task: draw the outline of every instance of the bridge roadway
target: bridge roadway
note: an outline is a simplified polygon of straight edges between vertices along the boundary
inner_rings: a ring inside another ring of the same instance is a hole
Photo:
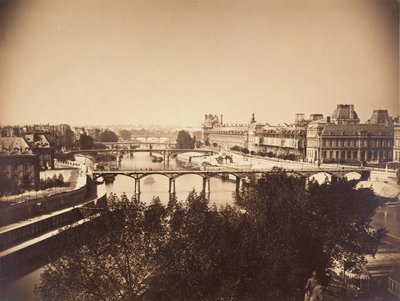
[[[153,141],[122,141],[120,142],[101,142],[101,144],[103,144],[107,146],[130,145],[147,145],[151,144],[151,145],[155,144],[164,145],[176,145],[176,142],[170,142],[166,141],[162,142],[158,141],[157,142]]]
[[[163,148],[156,148],[150,149],[151,148],[147,149],[95,149],[75,150],[71,150],[66,153],[82,153],[103,152],[113,152],[118,151],[126,153],[129,152],[160,152],[158,153],[165,152],[169,153],[188,152],[195,152],[197,153],[212,154],[217,152],[212,150],[196,149],[185,149]]]
[[[235,177],[236,187],[236,192],[240,191],[240,186],[243,179],[252,174],[255,175],[259,175],[275,173],[276,171],[269,169],[239,169],[217,168],[211,168],[213,169],[197,170],[174,170],[170,169],[160,170],[153,170],[149,169],[143,170],[121,170],[99,171],[93,171],[93,177],[95,180],[101,178],[105,179],[108,178],[114,179],[118,175],[122,175],[130,177],[135,180],[135,194],[140,193],[140,180],[146,176],[155,175],[162,175],[169,178],[169,193],[175,193],[175,180],[179,177],[184,175],[193,174],[201,176],[203,179],[203,191],[210,194],[210,177],[221,176],[227,176],[231,175]],[[300,169],[296,170],[285,170],[283,171],[289,174],[293,174],[307,177],[319,173],[324,172],[339,177],[351,172],[362,173],[360,169],[343,168],[341,169],[320,169],[304,170]]]

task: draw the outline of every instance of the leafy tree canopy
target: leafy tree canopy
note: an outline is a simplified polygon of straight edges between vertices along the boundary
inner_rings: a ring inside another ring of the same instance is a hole
[[[130,200],[124,195],[119,198],[112,194],[109,200],[110,210],[82,226],[58,244],[66,252],[46,268],[41,277],[43,283],[36,289],[43,300],[288,300],[304,288],[305,280],[312,270],[327,271],[336,262],[363,263],[366,254],[375,254],[379,243],[384,234],[384,230],[371,230],[370,220],[379,204],[369,189],[354,190],[352,184],[344,181],[328,184],[307,183],[303,178],[290,176],[277,169],[275,174],[267,175],[260,179],[251,178],[236,197],[234,206],[211,207],[203,194],[198,195],[193,191],[183,203],[173,198],[164,206],[157,197],[148,206],[134,198]]]
[[[131,131],[127,130],[123,129],[125,130],[121,130],[119,133],[122,139],[125,140],[130,140],[131,136]]]
[[[182,149],[194,149],[195,143],[195,139],[191,137],[191,136],[187,131],[181,130],[183,131],[179,131],[177,138],[177,143],[176,147]]]
[[[85,132],[81,134],[79,138],[79,145],[80,149],[91,149],[93,147],[94,143],[93,138],[90,136],[85,133],[87,132]]]
[[[102,142],[117,142],[118,140],[118,135],[113,132],[113,131],[106,129],[105,131],[100,134],[99,139]]]

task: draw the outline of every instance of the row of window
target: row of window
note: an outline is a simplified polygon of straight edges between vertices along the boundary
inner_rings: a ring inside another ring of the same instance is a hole
[[[0,163],[0,171],[6,172],[7,171],[9,166],[11,166],[11,170],[14,171],[18,171],[21,167],[23,171],[29,171],[30,169],[30,164],[22,164],[18,163],[8,164]]]
[[[390,140],[377,139],[377,140],[364,140],[342,139],[326,139],[324,140],[323,141],[323,146],[326,147],[369,147],[367,146],[374,147],[391,147],[391,143],[392,144]]]
[[[400,161],[400,151],[394,151],[394,160],[396,161]]]
[[[371,151],[367,152],[361,151],[362,152],[354,151],[340,151],[336,150],[336,151],[331,150],[329,151],[323,151],[322,155],[323,159],[349,160],[384,160],[391,159],[391,157],[390,152],[384,151]]]

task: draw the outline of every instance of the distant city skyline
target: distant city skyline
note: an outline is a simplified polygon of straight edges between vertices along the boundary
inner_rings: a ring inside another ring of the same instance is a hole
[[[257,121],[273,124],[292,123],[296,113],[331,115],[337,104],[353,104],[362,122],[370,118],[374,109],[388,109],[391,116],[399,116],[399,2],[395,0],[382,1],[378,0],[271,0],[261,1],[225,0],[127,1],[87,0],[73,1],[51,0],[14,1],[0,0],[0,124],[68,123],[72,125],[107,124],[150,124],[200,127],[205,114],[224,115],[224,123],[247,123],[255,111]]]

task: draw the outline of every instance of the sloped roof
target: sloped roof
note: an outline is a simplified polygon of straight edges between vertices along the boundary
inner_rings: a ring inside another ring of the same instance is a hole
[[[227,133],[235,133],[240,134],[247,133],[249,129],[249,126],[247,125],[241,125],[239,126],[220,126],[212,128],[209,132],[212,133],[224,132]]]
[[[25,155],[32,154],[32,151],[29,146],[27,142],[24,138],[20,137],[0,137],[0,154],[5,155],[21,155],[21,154]]]
[[[50,148],[51,146],[49,141],[45,135],[43,134],[29,134],[25,135],[25,138],[31,147],[36,148],[34,147],[46,148]]]
[[[393,135],[393,126],[378,125],[362,124],[336,124],[330,123],[326,124],[321,134],[328,135],[332,135],[336,136],[345,135],[345,136],[356,135],[363,132],[365,133],[369,133],[373,135]]]
[[[371,118],[370,121],[371,124],[390,125],[392,124],[392,122],[389,116],[388,111],[389,110],[374,110]]]

